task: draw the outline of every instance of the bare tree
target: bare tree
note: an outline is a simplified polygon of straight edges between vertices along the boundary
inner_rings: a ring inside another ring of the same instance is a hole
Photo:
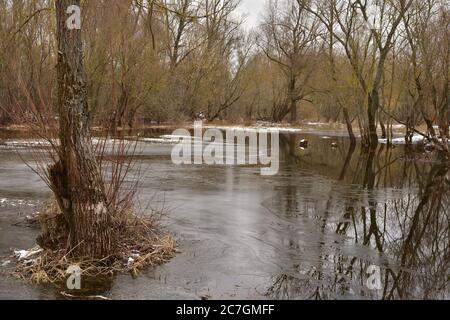
[[[409,57],[412,68],[412,82],[415,88],[410,92],[414,99],[414,106],[425,121],[430,139],[437,145],[448,151],[450,115],[450,12],[441,0],[433,0],[429,1],[415,1],[412,12],[404,18],[407,41],[409,45]],[[438,124],[440,140],[433,125]]]
[[[298,102],[304,100],[315,91],[309,84],[310,77],[315,69],[314,60],[318,47],[318,40],[319,20],[309,13],[307,9],[308,1],[286,1],[270,0],[268,4],[268,9],[267,14],[263,23],[260,38],[260,46],[269,59],[279,65],[280,68],[285,76],[287,85],[287,100],[289,105],[284,109],[276,120],[281,121],[289,114],[291,123],[297,123],[297,112]]]
[[[198,18],[200,7],[192,0],[181,0],[171,1],[163,0],[164,7],[162,8],[167,35],[167,50],[170,61],[170,67],[172,71],[185,59],[191,54],[196,47],[195,43],[190,43],[189,33],[192,33],[192,28]]]
[[[374,147],[378,146],[377,121],[377,115],[380,105],[380,91],[383,81],[386,62],[397,37],[399,27],[405,15],[412,5],[413,0],[400,0],[392,1],[388,0],[378,1],[358,0],[354,1],[344,0],[320,1],[309,7],[309,11],[318,17],[344,50],[362,91],[367,98],[367,143]]]
[[[68,6],[81,4],[79,0],[56,0],[56,6],[58,57],[57,69],[58,83],[58,110],[60,122],[59,129],[60,146],[58,151],[59,161],[48,169],[53,191],[66,221],[70,234],[70,246],[79,256],[98,257],[106,257],[112,252],[113,246],[111,226],[112,220],[112,213],[108,207],[104,184],[99,166],[96,159],[91,139],[89,110],[86,89],[86,81],[83,60],[83,47],[81,37],[81,30],[76,29],[70,30],[66,26]]]

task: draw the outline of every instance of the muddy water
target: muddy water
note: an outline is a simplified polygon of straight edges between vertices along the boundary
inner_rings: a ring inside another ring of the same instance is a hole
[[[128,275],[118,275],[109,283],[94,288],[95,293],[114,299],[268,299],[377,299],[450,298],[449,283],[449,252],[450,186],[448,168],[434,161],[435,155],[423,153],[418,147],[410,150],[401,145],[393,149],[382,146],[374,152],[351,148],[341,132],[310,131],[297,134],[282,134],[280,141],[282,149],[280,174],[272,177],[262,177],[258,167],[196,166],[174,166],[170,160],[171,144],[142,142],[140,159],[142,174],[138,204],[144,209],[149,202],[155,208],[165,208],[168,213],[162,223],[178,238],[180,253],[166,265],[148,270],[135,280]],[[25,216],[37,209],[49,194],[45,185],[22,163],[14,150],[7,146],[0,147],[0,255],[8,255],[10,248],[26,249],[33,246],[37,230],[23,223]],[[0,274],[0,298],[55,299],[60,290],[47,286],[30,286]],[[150,139],[167,133],[163,131],[148,131],[143,134]],[[310,147],[302,151],[298,146],[301,139],[308,139]],[[22,157],[29,157],[27,150],[21,149]],[[10,142],[18,137],[2,136]],[[375,272],[372,278],[367,272],[371,270]],[[338,148],[331,148],[334,141]]]

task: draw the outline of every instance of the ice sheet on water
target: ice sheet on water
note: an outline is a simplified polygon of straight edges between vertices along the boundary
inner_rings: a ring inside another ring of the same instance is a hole
[[[39,201],[27,199],[29,200],[23,199],[16,199],[4,198],[0,198],[0,207],[10,206],[11,207],[18,207],[23,206],[34,207],[39,203],[37,202]]]

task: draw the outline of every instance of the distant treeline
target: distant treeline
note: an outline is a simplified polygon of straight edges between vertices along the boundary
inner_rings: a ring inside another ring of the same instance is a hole
[[[297,122],[307,119],[334,121],[349,121],[366,129],[368,136],[380,125],[386,135],[391,122],[407,123],[411,129],[425,123],[431,131],[432,125],[449,126],[450,90],[450,2],[446,0],[326,0],[316,1],[298,0],[260,1],[265,8],[259,24],[252,30],[246,30],[238,10],[239,0],[98,0],[82,2],[82,26],[90,108],[97,125],[105,121],[121,127],[134,126],[137,120],[158,123],[197,119],[251,122],[256,120]],[[10,124],[24,117],[34,118],[37,114],[55,114],[56,62],[54,0],[0,0],[0,124]]]

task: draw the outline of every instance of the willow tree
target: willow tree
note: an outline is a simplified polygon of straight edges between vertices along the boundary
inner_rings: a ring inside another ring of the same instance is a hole
[[[315,64],[314,57],[319,53],[319,20],[309,13],[307,9],[311,1],[288,1],[270,0],[265,19],[264,19],[260,36],[261,47],[267,58],[279,66],[286,80],[286,102],[280,109],[274,119],[276,121],[282,121],[290,113],[290,123],[295,124],[298,119],[297,109],[298,103],[303,100],[307,101],[309,96],[317,91],[309,84],[315,68]]]
[[[414,102],[413,112],[419,113],[427,125],[427,135],[435,144],[448,153],[449,149],[447,142],[450,138],[449,126],[450,122],[450,9],[445,7],[445,2],[438,0],[431,0],[426,2],[420,1],[414,1],[413,11],[404,19],[406,37],[409,47],[407,58],[411,65],[413,89],[408,91]],[[439,132],[436,132],[435,125],[437,123]],[[416,131],[413,127],[411,130]]]
[[[86,80],[83,62],[83,47],[80,28],[71,28],[67,22],[73,13],[68,7],[80,5],[80,0],[56,0],[56,30],[58,50],[57,71],[57,80],[58,90],[57,107],[59,115],[59,135],[60,143],[57,151],[59,161],[49,168],[49,175],[52,188],[66,223],[69,234],[70,250],[78,256],[83,256],[95,258],[108,256],[112,252],[113,246],[111,224],[112,220],[99,164],[96,159],[95,151],[91,139],[89,109],[86,88]]]
[[[384,0],[380,1],[374,0],[358,0],[354,1],[344,0],[333,0],[331,1],[317,1],[312,5],[308,7],[309,12],[318,17],[334,40],[344,51],[348,61],[359,84],[360,89],[366,98],[367,123],[365,136],[366,144],[376,148],[378,144],[377,119],[381,106],[380,92],[382,88],[385,74],[385,66],[399,36],[402,21],[412,5],[412,0]],[[304,0],[296,0],[301,4]]]

